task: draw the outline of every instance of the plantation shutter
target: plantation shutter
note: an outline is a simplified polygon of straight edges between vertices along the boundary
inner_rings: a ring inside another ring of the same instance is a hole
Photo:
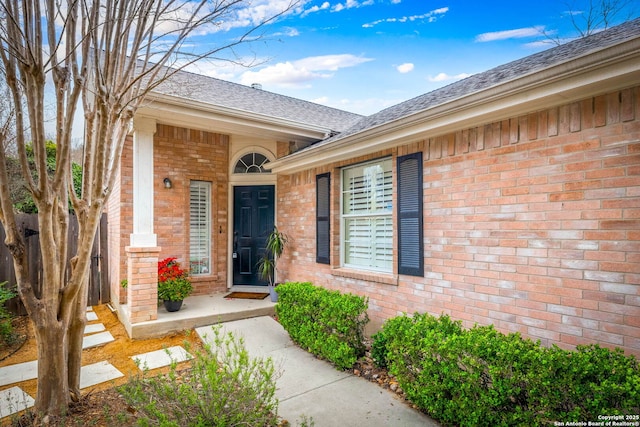
[[[422,178],[422,153],[419,152],[397,158],[398,179],[398,191],[397,195],[398,203],[398,270],[399,274],[418,276],[424,276],[423,233],[423,201]]]
[[[316,176],[316,263],[330,264],[330,172]]]
[[[190,275],[208,274],[210,271],[210,255],[211,249],[210,244],[211,240],[210,223],[210,201],[211,183],[200,181],[191,181],[190,186],[190,220],[189,224],[190,232]]]
[[[386,159],[343,169],[342,217],[343,227],[343,262],[344,266],[391,272],[393,264],[393,231],[392,208],[393,199],[392,172],[392,159]]]

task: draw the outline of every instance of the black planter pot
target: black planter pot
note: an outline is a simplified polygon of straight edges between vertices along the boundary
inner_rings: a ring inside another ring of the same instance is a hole
[[[163,301],[165,309],[169,312],[174,312],[179,311],[181,307],[183,302],[182,300],[178,301],[173,301],[165,300]]]

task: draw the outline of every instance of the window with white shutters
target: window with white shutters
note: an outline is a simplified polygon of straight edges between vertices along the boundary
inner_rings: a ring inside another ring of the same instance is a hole
[[[392,181],[392,159],[385,159],[342,169],[342,215],[341,219],[342,261],[343,266],[379,271],[391,272],[393,264]]]
[[[191,181],[190,186],[190,220],[189,224],[190,234],[190,274],[195,275],[205,275],[210,273],[211,269],[211,202],[211,183],[202,181]]]

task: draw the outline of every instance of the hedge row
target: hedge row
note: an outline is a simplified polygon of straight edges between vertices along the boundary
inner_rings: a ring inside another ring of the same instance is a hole
[[[377,364],[387,368],[396,376],[408,399],[445,425],[475,426],[488,425],[551,425],[555,422],[580,421],[597,421],[601,415],[640,414],[640,374],[637,360],[632,356],[627,356],[619,349],[611,350],[595,346],[579,346],[576,351],[563,350],[557,347],[548,348],[515,334],[504,335],[491,327],[462,328],[461,323],[452,321],[448,316],[436,317],[416,313],[413,317],[402,316],[388,320],[380,331],[374,335],[372,355]]]
[[[341,369],[350,368],[365,351],[364,338],[364,327],[369,320],[367,313],[368,302],[366,298],[313,286],[311,283],[290,282],[277,286],[278,301],[276,312],[279,322],[289,334],[293,341],[310,352],[331,362]]]

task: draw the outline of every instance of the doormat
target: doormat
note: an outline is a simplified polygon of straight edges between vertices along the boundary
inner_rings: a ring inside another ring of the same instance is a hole
[[[225,296],[225,298],[246,299],[250,299],[261,300],[265,298],[269,295],[268,293],[250,292],[233,292]]]

